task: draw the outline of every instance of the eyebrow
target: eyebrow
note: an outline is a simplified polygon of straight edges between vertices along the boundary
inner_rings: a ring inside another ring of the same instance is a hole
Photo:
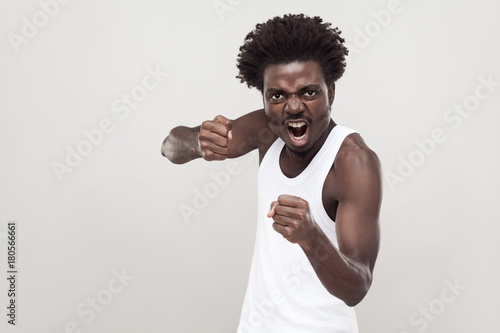
[[[321,86],[316,84],[311,84],[301,88],[299,91],[299,93],[310,90],[320,90],[321,88]],[[287,94],[287,92],[282,89],[270,88],[266,90],[266,94],[277,94],[275,93],[283,94],[283,93]]]

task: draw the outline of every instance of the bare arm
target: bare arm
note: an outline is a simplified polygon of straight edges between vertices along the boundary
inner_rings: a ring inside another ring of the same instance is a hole
[[[339,155],[334,166],[338,187],[338,204],[336,216],[336,231],[339,248],[337,249],[331,244],[323,233],[319,231],[313,234],[309,241],[304,244],[303,249],[313,265],[318,276],[329,292],[342,299],[347,305],[354,306],[362,300],[370,288],[372,280],[372,274],[379,247],[379,225],[378,220],[382,194],[381,187],[380,166],[377,156],[370,149],[357,147],[347,149]]]
[[[167,157],[170,161],[176,164],[182,164],[201,157],[208,161],[239,157],[257,148],[263,149],[270,144],[269,138],[274,140],[276,136],[271,131],[268,127],[263,110],[258,110],[247,114],[235,120],[231,120],[219,115],[212,120],[203,122],[201,126],[191,128],[183,126],[179,126],[173,129],[163,142],[161,150],[163,156]]]
[[[334,165],[334,171],[336,188],[332,194],[338,201],[336,216],[336,231],[339,249],[334,246],[316,223],[309,210],[308,203],[301,198],[290,196],[280,196],[273,205],[270,214],[275,220],[273,226],[276,231],[284,235],[288,240],[301,246],[312,265],[318,277],[327,290],[333,295],[341,299],[349,306],[354,306],[362,300],[371,286],[373,269],[378,252],[379,244],[379,226],[378,221],[381,198],[381,190],[380,167],[377,155],[367,148],[346,149],[338,156]]]

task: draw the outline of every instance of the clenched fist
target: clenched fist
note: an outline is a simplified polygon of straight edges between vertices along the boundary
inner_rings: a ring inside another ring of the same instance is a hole
[[[270,210],[266,217],[273,218],[274,221],[273,226],[274,230],[282,235],[286,239],[292,243],[300,243],[307,240],[307,238],[317,226],[310,211],[308,202],[299,197],[288,195],[280,195],[277,201],[272,202]]]
[[[208,161],[219,160],[224,160],[227,158],[229,151],[229,142],[232,138],[232,121],[220,115],[218,115],[211,121],[206,121],[202,123],[198,137],[200,152],[203,158]]]

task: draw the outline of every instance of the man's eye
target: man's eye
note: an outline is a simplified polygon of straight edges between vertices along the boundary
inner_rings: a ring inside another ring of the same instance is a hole
[[[276,94],[272,94],[268,97],[272,100],[278,100],[282,98],[282,95],[278,93],[274,93]]]
[[[310,97],[312,97],[316,95],[318,93],[315,91],[310,90],[305,92],[305,96]]]

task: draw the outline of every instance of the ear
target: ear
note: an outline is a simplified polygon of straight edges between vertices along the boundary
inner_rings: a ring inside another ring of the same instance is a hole
[[[334,100],[335,92],[335,83],[333,83],[329,86],[328,90],[328,94],[329,104],[332,105]]]

